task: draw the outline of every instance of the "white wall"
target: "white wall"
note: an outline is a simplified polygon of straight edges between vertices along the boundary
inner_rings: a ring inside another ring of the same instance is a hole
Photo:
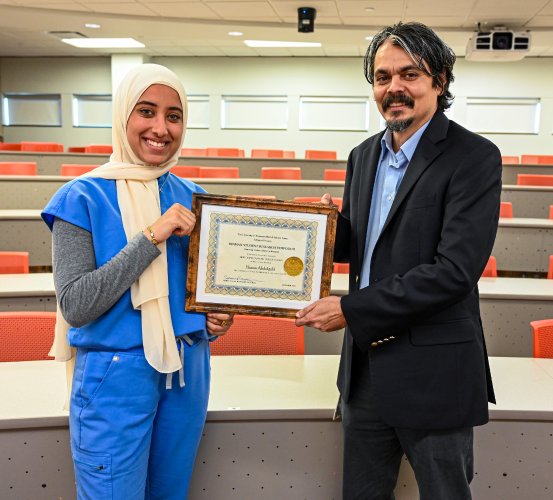
[[[189,94],[206,94],[210,96],[211,124],[208,130],[188,130],[186,144],[190,147],[220,146],[239,147],[248,150],[252,148],[274,148],[294,150],[300,158],[306,148],[337,150],[339,158],[346,158],[351,148],[379,129],[379,116],[375,105],[371,100],[369,132],[302,131],[298,129],[300,96],[358,96],[371,95],[371,90],[363,75],[363,63],[361,58],[202,58],[159,57],[152,60],[173,69],[182,79]],[[5,142],[17,142],[21,140],[51,140],[63,143],[67,146],[110,142],[110,129],[78,129],[71,126],[71,93],[111,93],[110,58],[0,58],[0,87],[2,92],[43,92],[61,93],[64,107],[62,128],[18,127],[3,127]],[[456,65],[456,80],[452,87],[456,100],[452,118],[463,124],[466,113],[466,99],[472,97],[531,97],[541,99],[541,120],[539,133],[535,135],[494,134],[489,136],[500,148],[504,155],[527,153],[536,154],[553,154],[553,58],[535,58],[511,63],[472,63],[460,58]],[[223,94],[236,95],[287,95],[289,99],[289,125],[287,130],[220,130],[220,99]]]

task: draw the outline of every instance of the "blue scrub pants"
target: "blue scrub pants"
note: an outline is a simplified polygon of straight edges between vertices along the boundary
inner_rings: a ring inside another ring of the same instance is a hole
[[[147,499],[182,500],[186,498],[196,455],[206,417],[210,382],[209,345],[208,341],[199,341],[192,346],[184,345],[184,371],[185,387],[179,387],[178,373],[174,373],[172,389],[165,389],[166,376],[153,369],[145,359],[142,348],[118,352],[78,348],[70,408],[70,431],[78,500],[138,500]]]

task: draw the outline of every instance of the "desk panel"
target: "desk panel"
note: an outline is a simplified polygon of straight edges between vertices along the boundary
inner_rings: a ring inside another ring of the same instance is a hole
[[[553,204],[553,187],[504,185],[502,189],[501,201],[513,203],[513,212],[516,217],[529,218],[549,218],[549,205]]]
[[[509,164],[507,165],[503,165],[502,170],[502,180],[504,184],[508,184],[517,185],[517,174],[522,174],[553,175],[553,165],[541,165]]]

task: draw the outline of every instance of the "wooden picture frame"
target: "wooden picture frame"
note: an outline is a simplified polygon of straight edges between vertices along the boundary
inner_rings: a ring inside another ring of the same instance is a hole
[[[317,203],[300,203],[288,201],[258,199],[236,196],[194,194],[192,208],[196,218],[196,225],[190,236],[185,310],[189,311],[249,314],[284,317],[294,317],[296,312],[316,300],[330,294],[334,243],[338,213],[336,207]]]

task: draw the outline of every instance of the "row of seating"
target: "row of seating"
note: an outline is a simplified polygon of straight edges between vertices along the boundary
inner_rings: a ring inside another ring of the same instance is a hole
[[[210,345],[211,355],[304,355],[304,328],[295,326],[294,319],[269,317],[236,315],[229,332]],[[0,312],[0,362],[30,361],[51,359],[48,354],[54,336],[56,312],[20,311]],[[538,358],[553,358],[553,318],[530,322],[534,340],[533,355]]]
[[[42,152],[64,152],[64,148],[63,144],[51,142],[34,142],[27,141],[19,143],[0,143],[0,151],[19,151]],[[245,157],[245,153],[244,149],[236,148],[183,148],[180,156],[218,157]],[[295,159],[295,151],[276,149],[251,149],[251,158],[272,158]],[[67,148],[67,152],[71,153],[100,154],[111,154],[113,151],[112,146],[108,144],[93,144],[85,146],[71,146]],[[305,159],[332,160],[337,160],[337,152],[330,150],[313,150],[309,149],[305,151]]]
[[[553,165],[553,155],[523,155],[519,156],[501,156],[503,165],[512,164],[534,164]]]
[[[498,277],[497,264],[496,257],[492,256],[489,259],[487,264],[481,277]],[[547,279],[553,279],[553,255],[550,255],[549,260],[549,264],[548,268]]]
[[[513,206],[512,202],[501,202],[500,205],[500,218],[512,218],[514,217],[514,213]],[[553,219],[553,205],[549,205],[549,219]]]
[[[212,167],[189,165],[177,165],[172,168],[172,172],[180,177],[193,178],[240,178],[240,171],[239,167]],[[261,179],[277,179],[300,180],[302,179],[301,167],[261,167]],[[38,169],[36,162],[0,162],[0,175],[37,175]],[[88,164],[62,164],[60,170],[60,175],[73,177],[81,175],[92,170],[99,166]],[[324,169],[323,180],[333,180],[344,181],[346,173],[345,169]]]
[[[227,335],[220,338],[210,346],[212,355],[304,355],[304,327],[296,327],[294,319],[269,317],[236,315]],[[52,359],[48,354],[53,341],[56,317],[56,312],[20,311],[0,312],[0,362],[44,360]]]

